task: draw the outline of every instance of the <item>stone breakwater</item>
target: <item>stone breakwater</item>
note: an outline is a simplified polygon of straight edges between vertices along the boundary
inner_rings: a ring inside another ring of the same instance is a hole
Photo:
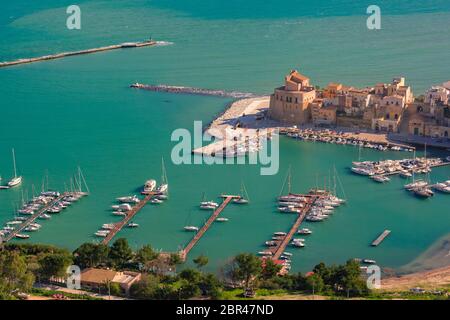
[[[136,42],[131,42],[90,49],[69,52],[65,52],[56,54],[32,58],[19,59],[17,60],[6,62],[0,62],[0,68],[5,67],[23,64],[25,64],[44,61],[58,59],[66,57],[93,53],[106,51],[119,49],[134,48],[149,46],[163,45],[167,45],[168,43],[149,40],[150,41]]]
[[[209,89],[198,88],[181,86],[161,85],[149,85],[137,83],[130,85],[131,88],[141,89],[158,92],[165,92],[179,94],[190,94],[194,95],[215,96],[222,97],[239,99],[255,97],[256,95],[252,93],[248,93],[233,91],[229,91]]]

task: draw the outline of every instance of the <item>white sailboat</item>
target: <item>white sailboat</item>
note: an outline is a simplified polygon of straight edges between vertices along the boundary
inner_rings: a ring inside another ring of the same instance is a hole
[[[243,181],[242,180],[241,187],[241,193],[239,198],[233,199],[233,203],[238,204],[248,204],[250,200],[247,192]]]
[[[168,184],[167,175],[164,163],[164,159],[162,157],[162,180],[161,185],[159,185],[156,189],[156,193],[159,194],[164,194],[168,196],[168,190],[169,186]]]
[[[11,189],[11,187],[15,187],[21,184],[22,182],[22,176],[17,176],[17,171],[16,167],[15,154],[14,149],[12,149],[13,162],[14,166],[14,176],[8,183],[8,185]]]

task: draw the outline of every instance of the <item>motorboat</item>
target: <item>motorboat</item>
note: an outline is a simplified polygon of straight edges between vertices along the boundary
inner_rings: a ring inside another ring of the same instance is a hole
[[[199,229],[198,227],[194,226],[185,226],[184,229],[186,231],[193,231],[197,232]]]
[[[261,251],[257,253],[260,255],[263,256],[271,256],[274,254],[270,251]]]
[[[140,199],[135,195],[131,196],[129,196],[121,197],[117,198],[118,201],[122,203],[139,203],[140,201]]]
[[[274,236],[285,236],[288,234],[285,232],[274,232]]]
[[[19,239],[29,239],[30,237],[30,235],[22,234],[16,234],[15,237]]]
[[[369,176],[373,176],[375,174],[372,170],[364,168],[358,167],[352,167],[351,170],[353,172],[360,175]]]
[[[115,227],[116,226],[112,223],[108,224],[104,224],[102,225],[102,229],[107,230],[113,230]]]
[[[362,262],[366,264],[376,264],[376,261],[375,260],[367,259],[363,259]]]
[[[375,175],[377,176],[372,176],[372,179],[377,182],[382,183],[384,183],[390,181],[389,177],[380,175]]]
[[[265,245],[271,247],[277,246],[277,242],[272,240],[273,241],[267,241],[266,240]]]
[[[51,219],[51,215],[43,213],[44,214],[42,214],[38,217],[39,219],[46,220]]]
[[[151,204],[160,204],[164,202],[164,201],[157,198],[154,198],[149,201]]]
[[[445,183],[438,183],[432,186],[435,190],[445,193],[450,193],[450,186]]]
[[[129,228],[135,228],[139,227],[139,224],[135,223],[131,222],[133,223],[130,223],[126,226]]]
[[[103,237],[103,238],[107,237],[110,232],[109,230],[100,230],[98,231],[94,234],[98,237]]]
[[[143,190],[141,193],[144,194],[148,194],[152,192],[156,187],[157,181],[153,179],[150,179],[145,182]]]
[[[229,219],[224,217],[220,217],[216,218],[216,221],[219,222],[225,222],[229,221]]]
[[[303,228],[303,229],[298,230],[298,234],[304,235],[308,235],[312,234],[312,231],[311,230],[307,228]]]
[[[113,211],[113,215],[118,216],[125,216],[128,214],[125,212],[121,211],[117,210],[119,211]]]

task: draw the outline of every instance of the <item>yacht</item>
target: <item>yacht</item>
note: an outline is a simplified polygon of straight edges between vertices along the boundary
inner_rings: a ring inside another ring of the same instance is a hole
[[[401,171],[399,175],[404,178],[407,178],[412,177],[412,173],[408,172],[410,171],[404,170],[402,171]]]
[[[160,204],[164,202],[165,201],[155,198],[154,198],[150,200],[150,203],[153,204]]]
[[[141,193],[144,194],[148,194],[153,191],[156,187],[156,180],[152,179],[150,179],[145,182],[143,190]]]
[[[266,246],[271,247],[277,246],[277,242],[272,240],[273,241],[266,241],[265,244]]]
[[[107,237],[110,232],[109,230],[100,230],[98,231],[94,234],[98,237],[103,237],[103,238]]]
[[[283,255],[289,257],[290,257],[294,254],[287,252],[283,252]]]
[[[32,232],[37,231],[41,228],[39,228],[35,226],[29,226],[25,228],[24,231],[28,232]]]
[[[161,194],[163,194],[167,192],[168,188],[168,184],[161,184],[161,185],[157,187],[156,192],[156,193]]]
[[[114,205],[113,204],[112,209],[117,210],[129,211],[132,210],[132,206],[131,205],[127,203],[123,203],[123,204],[118,205]]]
[[[378,176],[372,176],[372,179],[377,182],[382,183],[384,183],[390,181],[390,180],[391,179],[386,176],[376,175]]]
[[[212,201],[203,201],[199,204],[201,205],[212,206],[217,207],[219,206],[216,202]]]
[[[218,222],[225,222],[229,221],[229,219],[224,217],[219,217],[215,220]]]
[[[104,224],[102,225],[102,229],[107,230],[113,230],[115,227],[116,226],[112,223],[108,224]]]
[[[301,209],[300,208],[292,207],[278,207],[278,211],[285,213],[301,213]]]
[[[197,232],[199,229],[198,227],[194,226],[185,226],[184,229],[186,231],[193,231]]]
[[[22,176],[17,176],[17,171],[16,167],[15,154],[14,149],[12,149],[13,162],[14,166],[14,176],[8,183],[8,187],[13,188],[11,187],[15,187],[21,184],[22,182]]]
[[[23,223],[23,221],[20,221],[16,220],[14,221],[10,221],[5,224],[9,225],[18,225]]]
[[[168,198],[169,197],[165,194],[159,194],[158,196],[157,194],[155,198],[159,200],[167,200]]]
[[[405,189],[410,190],[411,190],[415,188],[419,188],[427,186],[429,184],[426,181],[422,180],[417,180],[413,182],[405,185]]]
[[[215,210],[217,207],[213,205],[207,204],[201,204],[200,207],[200,209],[205,210]]]
[[[283,237],[287,235],[287,233],[285,232],[276,232],[275,231],[274,236],[283,236]]]
[[[274,254],[270,251],[261,251],[257,253],[260,255],[263,256],[271,256]]]
[[[118,201],[122,203],[139,203],[140,201],[140,200],[135,194],[134,196],[130,196],[122,197],[117,198]]]
[[[16,234],[15,237],[19,239],[29,239],[30,237],[29,235],[23,234]]]
[[[428,198],[434,195],[434,192],[430,189],[427,187],[418,187],[420,188],[416,188],[412,189],[412,191],[416,196],[424,198]]]
[[[44,220],[52,219],[50,218],[52,217],[48,214],[42,213],[44,214],[42,214],[37,218]]]
[[[306,221],[313,222],[320,222],[324,220],[324,217],[320,216],[316,216],[312,215],[314,216],[308,216],[306,217]]]
[[[351,170],[353,172],[360,175],[371,176],[375,175],[374,174],[374,172],[372,170],[364,168],[356,167],[352,167]]]
[[[305,245],[303,242],[298,241],[294,241],[290,244],[292,244],[292,246],[301,248],[306,246]]]
[[[304,229],[300,229],[298,232],[298,234],[304,235],[308,235],[312,234],[312,231],[311,230],[307,228],[302,228]]]
[[[113,211],[113,215],[118,216],[124,216],[128,215],[124,212],[119,210],[117,211]]]
[[[249,202],[250,201],[242,197],[238,197],[240,198],[233,199],[233,203],[238,204],[248,204]]]
[[[434,189],[444,193],[450,193],[450,185],[448,185],[445,183],[438,183],[434,185],[433,186]]]
[[[363,259],[362,262],[366,264],[376,264],[376,261],[375,260],[367,259]]]

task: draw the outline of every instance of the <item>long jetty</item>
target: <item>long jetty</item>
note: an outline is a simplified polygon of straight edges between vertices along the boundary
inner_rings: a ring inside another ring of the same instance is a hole
[[[59,54],[48,55],[32,58],[19,59],[14,61],[0,62],[0,68],[23,64],[25,64],[43,61],[58,59],[72,56],[88,54],[119,49],[132,48],[136,48],[156,45],[159,42],[151,40],[140,42],[132,42],[95,48],[83,50],[67,52],[57,53]]]
[[[232,195],[229,195],[225,196],[223,201],[220,206],[216,209],[210,217],[202,227],[195,235],[182,251],[181,250],[180,256],[183,261],[187,259],[186,258],[189,253],[192,249],[206,232],[215,220],[231,201],[232,199],[236,199],[241,197],[239,196]]]
[[[371,246],[377,246],[392,232],[389,230],[384,230],[371,244]]]
[[[278,241],[277,245],[270,250],[273,254],[272,255],[272,260],[278,260],[283,253],[290,242],[292,238],[297,232],[301,224],[304,220],[307,214],[310,210],[313,204],[319,196],[314,195],[309,197],[309,200],[301,211],[298,215],[296,220],[287,234],[281,241]]]
[[[164,84],[156,85],[151,85],[136,83],[130,85],[130,88],[140,89],[157,92],[163,92],[179,94],[188,94],[195,95],[212,96],[223,97],[234,98],[238,99],[256,97],[256,95],[252,93],[239,92],[235,91],[229,91],[199,88],[180,86],[162,85]]]
[[[3,238],[3,242],[7,242],[13,239],[32,223],[41,215],[47,211],[47,210],[58,202],[62,199],[71,194],[68,192],[62,194],[40,209],[35,213],[28,219],[21,224],[20,224],[18,228],[13,231]]]
[[[138,212],[157,194],[153,192],[148,194],[147,194],[143,200],[142,200],[135,206],[129,211],[127,213],[123,220],[115,224],[113,229],[111,229],[107,236],[102,240],[102,244],[106,245],[114,238],[117,233],[121,231]]]

